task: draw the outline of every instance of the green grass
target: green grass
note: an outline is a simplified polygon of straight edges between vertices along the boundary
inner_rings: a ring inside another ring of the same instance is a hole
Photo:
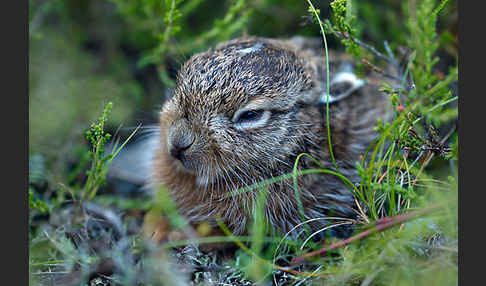
[[[101,193],[109,164],[135,133],[128,134],[123,144],[116,139],[110,153],[105,152],[105,145],[113,139],[107,132],[107,126],[121,124],[118,120],[110,123],[111,103],[107,105],[101,117],[84,116],[95,123],[57,135],[61,122],[46,123],[50,136],[61,138],[80,138],[88,127],[87,141],[73,140],[70,156],[75,157],[77,165],[68,170],[68,160],[59,156],[46,156],[42,144],[50,141],[37,135],[32,144],[29,197],[30,208],[29,277],[32,285],[40,285],[68,273],[74,274],[71,279],[82,285],[90,285],[90,279],[124,285],[187,285],[190,278],[198,286],[209,280],[234,285],[272,281],[284,282],[288,285],[390,285],[458,285],[458,243],[457,185],[458,137],[454,124],[457,119],[457,97],[449,86],[458,80],[457,53],[453,54],[456,63],[440,68],[439,52],[454,51],[453,37],[438,29],[454,11],[456,2],[444,0],[405,1],[382,14],[371,9],[374,4],[363,1],[338,0],[317,8],[312,1],[291,2],[283,1],[227,1],[222,14],[204,10],[204,1],[138,1],[110,0],[124,24],[121,39],[141,50],[135,64],[139,69],[155,64],[159,81],[168,87],[173,84],[167,69],[167,60],[178,55],[188,55],[240,34],[249,27],[262,26],[262,19],[276,19],[264,23],[275,32],[264,36],[289,36],[287,32],[322,36],[326,61],[323,65],[329,67],[328,44],[334,49],[344,48],[359,62],[361,71],[368,69],[388,71],[387,66],[392,66],[401,82],[399,87],[383,84],[382,90],[389,95],[394,116],[390,122],[377,122],[378,138],[369,147],[364,160],[355,164],[362,181],[356,186],[340,173],[333,156],[335,171],[322,168],[299,170],[297,165],[303,157],[315,160],[307,154],[299,154],[292,172],[231,192],[228,197],[251,191],[258,193],[256,217],[250,227],[248,236],[234,236],[220,220],[219,225],[225,236],[207,237],[155,245],[145,240],[141,232],[142,215],[149,213],[168,217],[173,228],[184,230],[188,226],[165,189],[161,188],[153,199],[133,198]],[[269,238],[263,214],[267,186],[281,180],[293,181],[295,194],[299,199],[298,176],[322,173],[337,176],[347,185],[361,207],[359,221],[336,218],[331,226],[352,223],[356,227],[353,235],[368,234],[350,243],[333,249],[322,256],[307,257],[307,263],[289,267],[293,259],[312,251],[320,251],[341,241],[331,237],[324,246],[309,240],[310,234],[293,240],[286,236]],[[44,12],[84,35],[71,18],[62,15],[79,11],[75,5],[49,0],[47,6],[31,3],[31,22]],[[275,7],[277,2],[284,11],[306,11],[310,19],[304,27],[293,24],[294,19],[268,14],[268,7]],[[204,253],[190,244],[235,243],[238,249],[228,257],[215,252]],[[385,230],[376,231],[384,217],[403,217],[412,212],[427,209],[432,206],[441,206],[437,210],[421,214]],[[129,65],[115,57],[108,61],[109,70],[125,70]],[[398,29],[395,22],[384,29],[378,23],[389,19],[391,14],[407,23]],[[191,271],[192,276],[172,264],[183,259],[198,268]],[[37,38],[50,37],[40,21],[35,34]],[[64,114],[76,109],[77,103],[67,103],[60,108]],[[43,113],[35,106],[39,99],[34,94],[30,108],[36,113]],[[32,86],[42,82],[42,77],[34,77],[39,71],[33,68]],[[81,64],[89,57],[75,54]],[[105,268],[116,269],[115,273],[102,274]],[[332,135],[327,125],[329,145],[331,149]],[[210,19],[197,25],[195,19]],[[327,103],[325,116],[329,120],[329,107]],[[363,14],[369,18],[370,22],[362,21]],[[400,46],[408,50],[402,56]],[[48,161],[33,160],[40,156]],[[41,127],[37,119],[32,125]],[[72,85],[84,86],[73,80]],[[249,34],[259,33],[250,29]]]

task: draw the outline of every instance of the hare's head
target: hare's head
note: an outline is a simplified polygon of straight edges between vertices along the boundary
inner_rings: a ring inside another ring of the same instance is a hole
[[[289,156],[295,156],[303,138],[299,137],[300,130],[306,123],[296,118],[306,93],[312,88],[311,76],[305,68],[302,60],[292,51],[263,39],[247,38],[229,42],[211,51],[195,55],[184,64],[178,75],[173,97],[164,106],[161,117],[161,124],[166,151],[178,162],[183,169],[196,175],[198,184],[204,186],[219,181],[229,185],[256,182],[273,173],[276,169],[293,163],[288,160]]]

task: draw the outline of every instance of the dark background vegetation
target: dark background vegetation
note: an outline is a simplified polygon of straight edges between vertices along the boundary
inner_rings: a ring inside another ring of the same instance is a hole
[[[320,37],[319,28],[313,20],[306,1],[276,0],[226,1],[176,1],[178,9],[173,24],[165,20],[172,1],[148,0],[29,0],[29,180],[31,193],[35,200],[45,204],[52,212],[44,212],[32,209],[29,217],[30,225],[31,251],[30,268],[46,265],[42,263],[63,255],[72,250],[58,251],[38,243],[40,234],[53,229],[45,228],[44,223],[62,215],[53,213],[66,203],[65,198],[69,196],[67,189],[82,185],[86,178],[85,171],[89,166],[87,151],[91,148],[84,133],[100,115],[108,101],[113,102],[113,110],[105,129],[126,139],[138,124],[148,125],[157,123],[157,116],[180,65],[195,52],[202,51],[222,41],[242,35],[253,35],[269,37],[290,37],[296,35]],[[408,46],[409,35],[406,31],[408,16],[403,13],[405,4],[413,10],[420,0],[365,0],[353,2],[357,32],[361,40],[373,45],[383,52],[383,41],[388,41],[394,51]],[[440,45],[437,51],[439,61],[432,72],[442,77],[457,64],[458,36],[458,22],[457,1],[449,1],[438,18],[437,32]],[[119,207],[124,201],[113,202],[115,196],[137,197],[133,194],[111,182],[101,187],[99,195],[113,195],[109,204]],[[442,179],[448,177],[449,162],[434,159],[428,170]],[[137,224],[141,219],[141,213],[149,208],[142,200],[121,208],[127,212],[133,212]],[[312,1],[323,19],[331,17],[330,1]],[[338,38],[328,34],[329,49],[343,50],[344,46]],[[436,125],[442,138],[455,123],[455,119]],[[449,86],[454,95],[458,95],[456,82]]]

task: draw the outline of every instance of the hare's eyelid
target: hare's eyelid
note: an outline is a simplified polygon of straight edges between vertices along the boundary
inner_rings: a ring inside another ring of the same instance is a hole
[[[273,110],[275,107],[275,103],[270,100],[264,96],[254,96],[247,102],[237,110],[233,113],[232,120],[233,121],[245,112],[250,111],[256,111]]]
[[[259,100],[254,100],[245,106],[237,110],[233,115],[231,121],[234,122],[244,113],[250,111],[263,111],[267,109],[265,104]]]

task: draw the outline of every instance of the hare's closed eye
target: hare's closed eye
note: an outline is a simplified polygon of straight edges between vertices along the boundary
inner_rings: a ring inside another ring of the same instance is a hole
[[[262,110],[249,110],[240,115],[238,119],[237,118],[237,122],[240,122],[255,121],[262,117],[263,112]]]
[[[254,110],[256,109],[248,110],[243,109],[236,112],[232,120],[235,126],[239,129],[247,129],[260,127],[264,126],[270,117],[271,112],[267,110]]]

